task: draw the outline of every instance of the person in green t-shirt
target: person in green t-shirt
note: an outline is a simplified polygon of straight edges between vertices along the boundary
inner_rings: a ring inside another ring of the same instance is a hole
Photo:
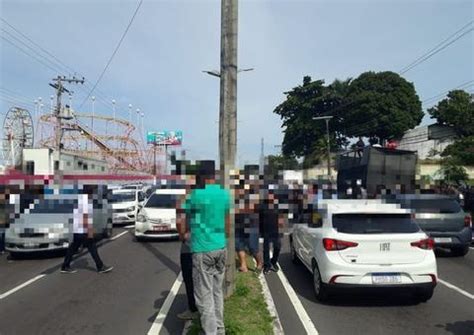
[[[229,231],[229,226],[230,205],[231,201],[229,192],[216,183],[213,169],[201,170],[197,177],[198,187],[193,190],[182,205],[182,214],[178,227],[182,240],[190,236],[193,267],[192,276],[193,274],[194,293],[196,304],[200,315],[201,325],[205,334],[225,334],[223,315],[223,286],[226,258],[226,237]],[[186,230],[186,220],[189,224],[189,235]]]

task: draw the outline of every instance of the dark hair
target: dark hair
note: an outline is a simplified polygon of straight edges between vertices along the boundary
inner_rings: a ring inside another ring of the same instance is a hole
[[[215,162],[211,160],[203,160],[201,161],[197,161],[198,169],[197,167],[196,182],[196,188],[204,188],[206,184],[206,180],[213,179],[215,179]]]

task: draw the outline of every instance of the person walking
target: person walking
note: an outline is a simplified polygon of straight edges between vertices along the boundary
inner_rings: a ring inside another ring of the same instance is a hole
[[[96,265],[97,271],[100,273],[106,273],[111,271],[113,267],[104,265],[98,253],[96,243],[94,239],[94,234],[92,217],[93,211],[93,206],[89,199],[89,193],[93,193],[93,190],[85,188],[84,193],[78,195],[78,208],[74,208],[73,225],[73,241],[69,245],[63,264],[61,268],[61,273],[71,274],[78,271],[70,267],[70,265],[73,256],[78,250],[80,246],[86,246]]]
[[[263,223],[263,237],[264,241],[263,250],[263,273],[267,274],[271,271],[278,272],[279,270],[278,261],[281,248],[281,238],[280,229],[283,228],[283,217],[278,210],[278,203],[274,190],[269,187],[267,191],[267,197],[260,207],[260,219]],[[270,243],[273,248],[273,254],[270,258]]]
[[[223,283],[225,271],[226,255],[226,232],[229,233],[230,197],[229,192],[216,184],[214,167],[206,166],[202,163],[197,178],[198,186],[188,197],[184,205],[185,216],[189,218],[189,225],[193,268],[192,273],[196,305],[200,315],[201,326],[205,334],[224,334],[225,330],[223,317],[224,311]]]

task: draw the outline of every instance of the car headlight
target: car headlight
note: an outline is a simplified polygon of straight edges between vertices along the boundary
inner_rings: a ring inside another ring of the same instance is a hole
[[[126,209],[128,210],[126,211],[134,211],[135,209],[135,207],[130,207]]]
[[[138,215],[136,220],[139,222],[146,222],[147,219],[145,215],[141,214]]]

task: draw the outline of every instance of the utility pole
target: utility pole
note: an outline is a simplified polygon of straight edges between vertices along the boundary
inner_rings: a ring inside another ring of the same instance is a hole
[[[333,118],[333,116],[325,116],[321,117],[313,117],[313,120],[325,120],[326,124],[327,140],[327,171],[328,177],[329,179],[331,175],[330,164],[330,143],[329,124],[329,120]]]
[[[238,32],[238,0],[221,0],[221,53],[220,76],[220,99],[219,122],[219,149],[221,180],[225,186],[229,186],[229,173],[235,166],[237,139],[237,75],[238,69],[237,62]],[[234,218],[231,214],[230,231],[227,246],[227,256],[225,277],[224,284],[224,294],[227,297],[233,294],[235,287],[235,243]]]
[[[260,173],[263,174],[264,172],[265,157],[264,152],[264,139],[262,136],[261,141],[261,146],[260,163]]]
[[[55,146],[58,153],[58,162],[61,148],[62,130],[61,100],[62,94],[66,92],[67,93],[72,94],[69,90],[64,87],[63,83],[68,83],[83,84],[85,80],[84,77],[82,79],[78,79],[74,77],[70,78],[66,78],[65,76],[58,76],[52,79],[55,82],[48,84],[52,87],[56,89],[56,107],[54,111],[54,114],[56,118],[55,141]]]

